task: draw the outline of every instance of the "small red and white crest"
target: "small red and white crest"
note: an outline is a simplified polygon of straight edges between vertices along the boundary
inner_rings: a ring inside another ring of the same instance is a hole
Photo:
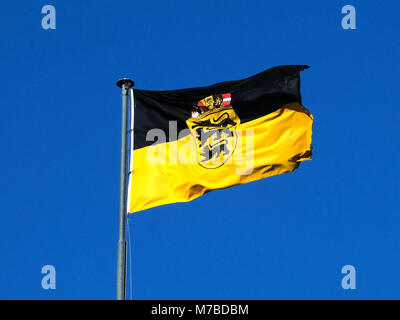
[[[205,98],[204,98],[197,103],[197,106],[193,106],[191,111],[192,117],[193,118],[195,118],[207,111],[214,110],[231,104],[231,94],[229,93],[224,93],[226,94],[221,94],[209,96]]]

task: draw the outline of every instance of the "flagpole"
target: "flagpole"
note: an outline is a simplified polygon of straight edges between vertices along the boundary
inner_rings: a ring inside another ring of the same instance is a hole
[[[120,177],[120,210],[119,214],[120,218],[119,225],[118,258],[117,265],[117,300],[125,300],[126,296],[126,242],[125,238],[126,220],[126,191],[127,169],[127,142],[128,112],[129,89],[135,84],[131,79],[124,78],[117,81],[117,86],[122,89],[122,111],[121,134],[121,154]]]

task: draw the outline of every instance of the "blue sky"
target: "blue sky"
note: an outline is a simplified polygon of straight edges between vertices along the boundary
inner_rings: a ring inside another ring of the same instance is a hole
[[[398,122],[400,2],[396,1],[121,1],[39,1],[27,0],[22,3],[9,1],[2,3],[0,36],[1,104],[0,131],[1,154],[0,299],[115,299],[116,251],[118,232],[120,125],[120,91],[114,84],[119,77],[128,76],[135,80],[136,88],[162,90],[208,85],[219,81],[241,79],[278,64],[308,64],[312,68],[302,73],[303,104],[314,114],[314,157],[295,172],[208,194],[189,203],[163,206],[135,215],[129,220],[133,250],[133,297],[137,299],[367,299],[400,298],[399,171]],[[54,264],[57,272],[57,290],[47,292],[41,288],[41,267]],[[357,290],[341,289],[341,267],[348,264],[356,266]],[[351,3],[357,12],[357,30],[342,30],[341,7]],[[41,8],[47,4],[53,4],[57,11],[56,30],[43,30]]]

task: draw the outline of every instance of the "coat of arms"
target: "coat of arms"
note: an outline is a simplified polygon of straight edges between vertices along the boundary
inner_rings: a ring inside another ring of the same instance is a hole
[[[198,148],[197,159],[198,163],[203,167],[209,169],[217,168],[223,165],[232,155],[236,147],[237,139],[237,135],[235,130],[236,126],[240,124],[240,120],[233,108],[231,104],[231,94],[222,94],[220,95],[210,96],[203,99],[198,102],[197,106],[193,106],[192,111],[192,118],[187,119],[187,125],[196,139]]]

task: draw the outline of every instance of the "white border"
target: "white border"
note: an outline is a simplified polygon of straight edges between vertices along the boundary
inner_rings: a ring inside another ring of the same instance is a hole
[[[131,214],[130,213],[131,193],[132,179],[133,161],[134,139],[134,109],[135,105],[134,96],[134,92],[132,88],[130,90],[130,131],[130,139],[131,137],[130,146],[130,158],[129,156],[130,162],[128,176],[128,184],[127,205],[127,215]]]

